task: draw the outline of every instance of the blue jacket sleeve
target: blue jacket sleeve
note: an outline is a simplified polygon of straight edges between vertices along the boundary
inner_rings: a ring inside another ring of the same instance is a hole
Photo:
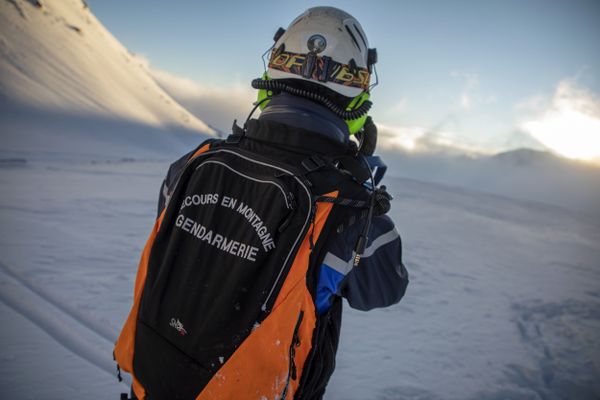
[[[408,283],[408,273],[402,262],[402,248],[401,239],[389,217],[385,216],[380,216],[373,219],[366,249],[358,266],[353,266],[354,254],[354,246],[362,228],[361,224],[355,224],[342,235],[337,235],[329,247],[320,270],[317,288],[317,308],[320,313],[326,311],[331,303],[333,296],[344,296],[352,308],[366,311],[374,308],[390,306],[400,301],[404,294]]]

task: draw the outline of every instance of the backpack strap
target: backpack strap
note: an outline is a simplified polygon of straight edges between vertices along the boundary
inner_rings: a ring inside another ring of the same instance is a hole
[[[315,152],[323,156],[336,155],[349,155],[354,153],[352,144],[339,142],[326,137],[321,134],[300,128],[287,125],[271,121],[267,122],[255,119],[252,119],[247,121],[243,128],[235,127],[232,136],[235,136],[238,129],[244,131],[242,137],[264,142],[281,145],[306,154],[315,154]]]
[[[243,129],[237,125],[237,120],[234,120],[232,128],[232,134],[228,136],[225,140],[226,143],[231,144],[238,144],[245,135],[246,133],[246,128],[245,130],[246,125],[245,124]]]
[[[306,170],[306,173],[314,172],[319,170],[330,164],[331,164],[331,160],[325,157],[317,155],[312,155],[301,162],[302,167]]]
[[[365,209],[369,207],[369,202],[367,201],[336,197],[324,196],[317,196],[316,199],[317,202],[330,203],[353,208],[358,208]]]

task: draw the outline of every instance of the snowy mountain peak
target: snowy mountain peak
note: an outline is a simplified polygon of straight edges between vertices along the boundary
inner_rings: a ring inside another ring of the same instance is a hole
[[[168,95],[152,78],[142,62],[131,54],[95,17],[85,2],[78,0],[9,0],[0,3],[0,97],[3,103],[68,114],[100,116],[117,120],[125,120],[156,127],[178,127],[186,130],[213,135],[214,131],[206,124],[189,113]]]

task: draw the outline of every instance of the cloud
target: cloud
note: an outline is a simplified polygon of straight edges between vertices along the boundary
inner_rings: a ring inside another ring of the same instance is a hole
[[[454,131],[444,129],[444,127],[456,122],[450,117],[450,123],[442,121],[434,129],[430,129],[420,126],[394,126],[385,124],[377,123],[378,131],[378,147],[380,150],[395,151],[401,151],[415,153],[443,154],[450,155],[475,155],[489,154],[490,152],[478,147],[456,141],[457,135]]]
[[[224,87],[212,85],[203,85],[191,79],[175,75],[166,71],[152,68],[149,70],[161,87],[189,111],[207,123],[226,134],[230,133],[234,118],[243,122],[252,108],[252,104],[256,99],[256,91],[247,84],[235,83]]]
[[[569,79],[564,79],[558,83],[551,98],[540,96],[534,96],[518,103],[516,107],[529,115],[522,119],[519,127],[548,148],[566,157],[600,163],[600,95],[578,85],[576,81]]]
[[[398,126],[400,127],[385,125],[386,124],[377,123],[378,131],[378,143],[379,147],[388,150],[398,150],[396,149],[412,151],[418,150],[417,149],[419,139],[426,135],[426,130],[423,128],[418,126],[410,127]]]

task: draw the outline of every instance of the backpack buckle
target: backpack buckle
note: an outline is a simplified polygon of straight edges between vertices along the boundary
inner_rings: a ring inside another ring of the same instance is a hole
[[[326,165],[326,163],[321,157],[314,155],[304,160],[300,163],[308,173],[316,171],[322,168]]]
[[[245,135],[246,132],[244,128],[239,127],[237,124],[237,118],[233,123],[232,130],[232,134],[229,135],[226,139],[226,143],[234,144],[238,144]]]

